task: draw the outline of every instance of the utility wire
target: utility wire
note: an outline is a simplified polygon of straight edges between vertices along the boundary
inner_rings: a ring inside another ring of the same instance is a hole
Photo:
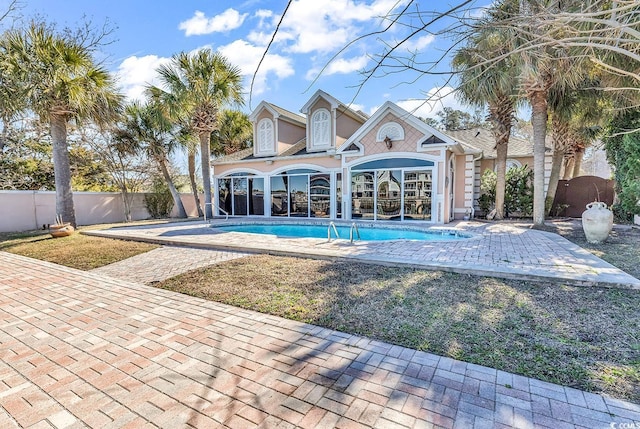
[[[255,79],[260,67],[266,56],[276,36],[276,35],[293,0],[288,0],[287,4],[273,33],[271,39],[268,44],[257,66],[251,81],[249,96],[249,107],[251,110],[252,95]]]

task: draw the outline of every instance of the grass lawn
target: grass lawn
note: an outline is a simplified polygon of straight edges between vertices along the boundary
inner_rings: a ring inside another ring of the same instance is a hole
[[[87,236],[77,233],[67,237],[53,238],[46,231],[32,232],[22,233],[0,234],[0,250],[51,262],[70,267],[83,270],[89,270],[113,263],[148,251],[158,247],[157,245],[130,241],[118,240]]]
[[[229,304],[352,333],[590,391],[603,392],[619,398],[640,402],[640,316],[638,291],[573,287],[552,283],[533,283],[404,268],[393,268],[359,263],[326,261],[261,255],[231,261],[187,273],[165,281],[155,286]]]
[[[588,243],[582,231],[573,229],[567,230],[559,228],[556,232],[587,250],[602,259],[619,268],[637,278],[640,278],[640,228],[618,229],[613,230],[606,242],[599,244],[592,244]]]

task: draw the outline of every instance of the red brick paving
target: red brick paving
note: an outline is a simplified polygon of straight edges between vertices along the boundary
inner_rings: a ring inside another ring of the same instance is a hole
[[[626,424],[640,423],[640,406],[429,354],[144,286],[0,252],[0,427],[109,428],[167,427],[234,428],[261,427],[345,428],[396,427],[400,428],[492,426],[530,427]],[[513,388],[503,388],[506,379]]]

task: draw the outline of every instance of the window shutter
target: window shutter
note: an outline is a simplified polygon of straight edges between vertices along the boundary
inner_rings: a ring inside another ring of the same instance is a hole
[[[319,147],[323,147],[330,146],[331,142],[331,136],[330,117],[329,112],[325,109],[320,109],[314,113],[312,123],[312,146]]]
[[[274,139],[273,126],[272,122],[268,119],[264,119],[259,123],[258,138],[258,146],[259,152],[270,152],[274,151]]]

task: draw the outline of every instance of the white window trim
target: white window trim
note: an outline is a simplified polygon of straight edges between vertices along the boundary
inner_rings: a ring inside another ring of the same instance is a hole
[[[381,142],[385,140],[388,136],[392,141],[404,140],[405,138],[404,128],[398,123],[393,121],[389,121],[382,125],[379,129],[376,136],[376,141]],[[395,131],[393,135],[389,135],[389,129]]]
[[[310,139],[310,149],[312,150],[325,149],[333,147],[333,138],[332,133],[333,129],[332,122],[332,117],[331,113],[328,109],[324,108],[319,108],[312,113],[310,124],[310,131],[309,135]],[[315,137],[315,118],[321,113],[325,113],[327,117],[327,123],[326,125],[327,129],[328,137],[327,141],[320,144],[317,143]]]
[[[269,118],[262,118],[256,125],[256,131],[257,141],[255,147],[255,153],[257,156],[270,155],[276,155],[277,153],[276,147],[277,143],[276,129],[275,124],[273,120]],[[271,124],[272,135],[271,133],[272,140],[270,149],[262,149],[262,143],[260,139],[261,135],[260,129],[262,124],[267,123]]]

